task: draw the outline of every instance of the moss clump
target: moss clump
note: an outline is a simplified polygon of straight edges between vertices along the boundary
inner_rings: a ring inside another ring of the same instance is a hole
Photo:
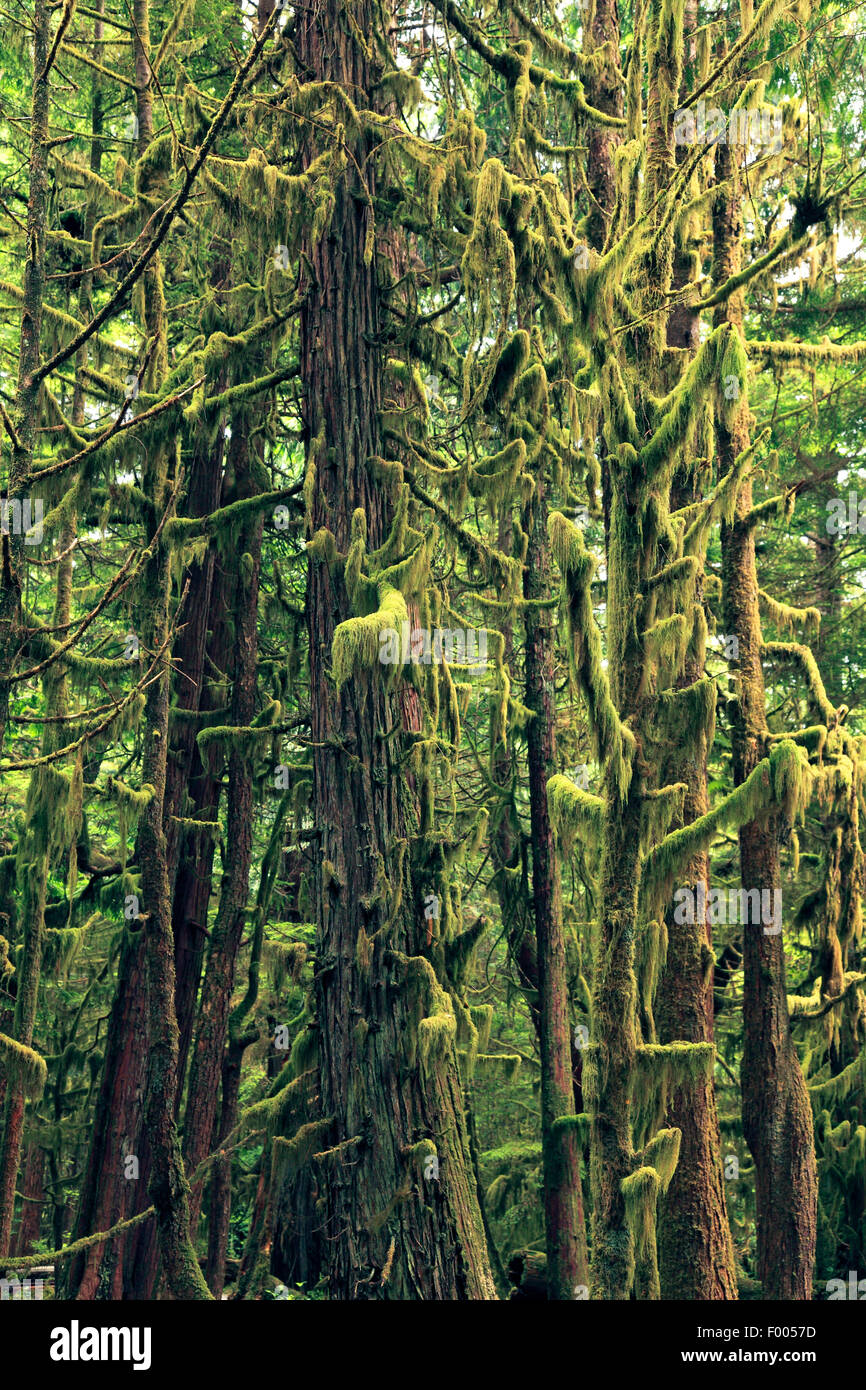
[[[45,1061],[36,1051],[0,1033],[0,1067],[7,1079],[20,1088],[27,1097],[35,1101],[41,1098],[47,1078],[47,1067]]]
[[[625,800],[631,780],[635,741],[634,734],[621,720],[612,699],[608,678],[603,662],[601,636],[592,612],[591,584],[595,563],[585,546],[581,531],[559,512],[551,512],[548,525],[551,544],[563,578],[564,594],[570,639],[569,652],[572,672],[587,701],[596,761],[610,764],[616,789],[621,801]]]
[[[303,1124],[290,1139],[279,1136],[274,1136],[272,1151],[272,1181],[279,1181],[295,1175],[309,1162],[331,1130],[333,1121],[329,1118]]]
[[[561,774],[556,774],[547,782],[547,792],[552,824],[567,852],[577,838],[588,848],[598,848],[601,844],[604,822],[605,803],[603,799],[581,789],[569,778]]]
[[[375,612],[362,616],[350,618],[337,626],[334,635],[332,649],[332,663],[334,678],[338,691],[350,679],[375,668],[379,660],[383,632],[401,632],[403,623],[409,622],[405,599],[399,589],[384,584],[379,591],[379,607]]]

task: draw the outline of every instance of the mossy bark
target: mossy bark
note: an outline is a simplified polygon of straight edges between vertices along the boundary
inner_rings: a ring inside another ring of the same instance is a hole
[[[383,931],[387,910],[368,905],[380,896],[375,865],[394,862],[396,841],[407,839],[413,815],[397,753],[383,736],[402,721],[399,703],[376,671],[351,677],[338,693],[328,671],[336,624],[355,616],[340,571],[312,555],[307,576],[315,817],[318,835],[314,888],[317,916],[315,1017],[323,1115],[333,1117],[334,1145],[349,1144],[321,1161],[324,1233],[330,1295],[339,1298],[493,1298],[494,1291],[469,1150],[455,1044],[442,1034],[437,1051],[419,1058],[411,993],[416,961],[428,948],[422,889],[404,858],[401,907]],[[306,388],[304,428],[309,447],[322,436],[311,503],[313,529],[329,528],[340,552],[348,552],[352,512],[364,510],[370,547],[384,543],[389,520],[387,503],[368,462],[380,453],[381,311],[375,259],[365,258],[372,173],[362,138],[346,172],[334,178],[331,230],[314,245],[307,236],[300,361]],[[343,0],[319,0],[298,15],[295,42],[300,62],[315,79],[337,82],[346,92],[372,92],[376,79],[373,56],[357,36],[374,32],[374,15],[364,3],[353,7],[351,22]],[[439,1176],[413,1158],[413,1146],[428,1138],[435,1143]],[[318,151],[311,137],[307,161]],[[363,166],[366,188],[357,181]]]
[[[27,232],[15,416],[15,430],[6,493],[10,500],[24,496],[27,489],[39,421],[39,383],[33,380],[40,361],[40,344],[43,314],[44,267],[49,186],[48,165],[50,71],[48,67],[50,24],[48,0],[35,0],[30,20],[33,43]],[[0,750],[4,740],[11,688],[8,679],[16,666],[20,642],[20,609],[24,536],[3,533],[0,537]],[[8,1197],[4,1183],[0,1183],[0,1252],[4,1251],[8,1236],[6,1208]]]
[[[682,1132],[679,1160],[667,1191],[659,1205],[658,1250],[661,1295],[663,1299],[731,1300],[737,1297],[736,1273],[724,1184],[719,1126],[713,1078],[699,1077],[672,1090],[664,1125]],[[659,982],[655,1014],[660,1042],[712,1043],[714,1039],[712,929],[704,914],[692,923],[677,924],[670,906],[666,912],[667,944],[666,963]],[[693,743],[673,751],[664,761],[659,782],[686,785],[682,818],[673,820],[671,829],[692,822],[709,810],[707,761],[710,748],[703,730]],[[700,342],[700,315],[693,309],[694,293],[675,304],[666,319],[666,345],[696,352]],[[684,58],[680,88],[681,100],[687,98],[698,82],[696,73],[698,8],[696,0],[685,0],[683,16]],[[702,624],[693,628],[692,642],[676,686],[682,689],[703,678],[706,655]],[[694,265],[688,242],[690,222],[676,234],[671,288],[679,291],[693,279]],[[672,487],[671,506],[673,510],[699,500],[700,494],[688,469],[683,469]],[[709,885],[709,855],[704,851],[693,858],[682,875],[683,883]],[[694,595],[696,607],[703,604],[703,581],[699,574]],[[687,146],[675,150],[678,169],[691,154]]]
[[[49,11],[45,0],[36,0],[32,14],[33,61],[27,237],[16,406],[16,437],[13,444],[7,491],[9,499],[22,495],[32,463],[39,416],[39,389],[32,379],[39,364],[48,186],[46,158],[49,133]],[[16,981],[16,1003],[12,1034],[17,1042],[30,1046],[33,1037],[41,962],[47,871],[47,847],[39,857],[46,861],[44,871],[38,863],[35,882],[28,873],[24,879],[25,897],[19,916],[24,932],[24,950]],[[20,561],[24,537],[3,533],[0,542],[0,748],[5,734],[10,687],[5,677],[13,671],[18,655],[21,586]],[[9,1253],[17,1176],[23,1130],[25,1095],[17,1077],[7,1078],[0,1149],[0,1255]]]
[[[163,817],[169,725],[169,639],[170,553],[164,538],[157,535],[158,523],[169,504],[169,450],[163,444],[148,457],[143,486],[153,505],[150,554],[142,581],[143,647],[155,654],[155,678],[148,684],[144,714],[144,748],[141,779],[155,790],[141,815],[138,840],[147,979],[148,1049],[144,1114],[152,1156],[149,1190],[155,1205],[163,1270],[172,1297],[183,1299],[210,1299],[190,1237],[189,1196],[175,1120],[178,1056],[178,1030],[175,1009],[174,945],[171,927],[171,901]],[[148,0],[134,0],[134,50],[139,159],[145,155],[153,133],[153,105]],[[158,254],[150,262],[143,276],[144,326],[154,346],[145,386],[158,385],[166,368],[164,303],[160,260]]]
[[[659,1204],[658,1246],[661,1289],[663,1299],[731,1300],[737,1297],[736,1275],[724,1184],[718,1119],[712,1075],[676,1086],[670,1097],[664,1126],[681,1130],[680,1158],[666,1195]],[[710,1044],[713,1040],[713,981],[712,930],[704,915],[696,913],[694,923],[677,923],[670,908],[666,914],[668,945],[665,965],[659,984],[655,1014],[660,1043],[679,1041]],[[706,738],[700,738],[692,749],[684,748],[666,760],[662,783],[686,783],[682,823],[689,824],[708,811]],[[692,859],[682,875],[682,883],[709,885],[709,856],[703,852]],[[684,687],[703,676],[704,651],[692,653],[677,684]]]
[[[758,923],[743,929],[744,1033],[741,1078],[744,1134],[755,1162],[758,1273],[766,1299],[811,1299],[816,1235],[817,1180],[811,1105],[793,1040],[788,1013],[783,932],[768,935]],[[724,630],[738,638],[737,697],[731,724],[735,783],[742,783],[764,755],[767,725],[753,525],[747,519],[753,507],[750,477],[739,490],[734,523],[722,529]],[[717,178],[730,180],[713,204],[714,261],[713,279],[719,285],[741,269],[742,222],[735,151],[720,145],[716,154]],[[785,831],[780,812],[739,829],[742,888],[774,891],[781,886],[780,843]],[[748,414],[745,404],[731,427],[717,421],[717,438],[722,472],[748,445]],[[716,313],[717,322],[729,321],[742,330],[743,298],[739,290]]]
[[[584,1086],[591,1118],[590,1166],[592,1190],[592,1296],[606,1300],[628,1299],[634,1272],[633,1242],[627,1221],[622,1184],[632,1171],[633,1155],[629,1098],[636,1057],[636,991],[634,955],[640,873],[641,776],[632,776],[624,803],[621,799],[616,770],[611,762],[604,773],[605,806],[600,884],[600,911],[594,953],[591,1066],[585,1068]],[[639,482],[619,468],[612,473],[611,529],[608,562],[608,641],[611,696],[621,718],[640,722],[643,655],[632,615],[634,594],[642,572],[640,536],[633,499],[639,495]]]
[[[548,609],[526,608],[525,704],[534,713],[527,732],[527,747],[533,868],[532,881],[537,954],[545,1224],[549,1300],[573,1300],[579,1285],[588,1288],[588,1268],[582,1194],[580,1149],[575,1126],[555,1123],[574,1115],[570,1014],[557,859],[547,797],[547,781],[554,771],[555,732],[554,629]],[[548,597],[553,584],[543,476],[539,475],[524,521],[528,539],[523,595],[530,602]]]

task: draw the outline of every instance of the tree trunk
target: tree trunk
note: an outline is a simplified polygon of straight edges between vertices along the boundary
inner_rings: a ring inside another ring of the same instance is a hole
[[[549,612],[545,608],[526,607],[526,706],[534,712],[527,731],[527,747],[533,867],[533,898],[536,934],[540,1023],[542,1133],[544,1168],[544,1202],[549,1300],[574,1300],[578,1284],[588,1288],[588,1270],[581,1181],[581,1157],[576,1128],[569,1121],[574,1115],[571,1034],[565,948],[562,930],[560,881],[547,797],[547,781],[554,771],[555,727],[554,628]],[[524,522],[528,537],[523,596],[531,603],[549,597],[553,585],[543,473],[540,468]]]
[[[174,1117],[177,1084],[178,1030],[175,1009],[174,945],[171,927],[171,899],[163,822],[169,723],[169,637],[170,552],[163,536],[154,543],[143,577],[144,649],[154,654],[156,678],[148,684],[144,714],[144,752],[142,760],[142,783],[153,787],[153,794],[142,814],[138,839],[143,906],[148,1023],[148,1049],[144,1119],[153,1160],[149,1188],[155,1206],[163,1267],[171,1294],[177,1298],[210,1298],[190,1237],[188,1189]],[[134,40],[139,156],[144,156],[153,134],[149,22],[149,0],[134,0],[135,35]],[[156,255],[145,270],[143,291],[145,326],[154,348],[145,385],[153,389],[162,379],[166,363],[165,329],[160,260]],[[164,445],[148,458],[143,485],[153,507],[153,534],[169,502],[169,452]]]
[[[421,1056],[411,993],[433,994],[421,886],[404,866],[401,907],[386,932],[366,902],[376,901],[376,862],[394,863],[395,846],[410,833],[402,770],[385,735],[402,721],[399,702],[385,690],[380,674],[354,676],[338,694],[328,671],[335,626],[354,616],[340,568],[312,555],[307,577],[315,815],[319,835],[315,882],[317,926],[316,1032],[319,1046],[322,1115],[333,1123],[333,1151],[322,1162],[325,1197],[324,1233],[333,1298],[491,1298],[495,1296],[471,1163],[454,1042],[445,1030],[442,1048],[425,1061]],[[367,461],[381,453],[378,414],[381,392],[380,305],[375,264],[364,258],[371,187],[361,188],[356,169],[373,178],[362,147],[345,172],[334,176],[331,227],[320,241],[303,247],[311,268],[301,317],[300,372],[306,384],[305,435],[311,452],[317,439],[312,529],[329,528],[340,552],[347,552],[353,511],[363,509],[370,549],[384,543],[389,517]],[[295,41],[300,62],[314,79],[336,82],[347,92],[373,92],[377,74],[353,31],[373,33],[374,18],[366,3],[354,7],[351,26],[342,0],[318,0],[298,17]],[[439,1167],[437,1179],[422,1174],[417,1145],[433,1140]]]
[[[39,1237],[41,1228],[44,1202],[44,1174],[45,1154],[43,1149],[35,1144],[29,1144],[26,1151],[23,1172],[22,1208],[15,1244],[14,1253],[18,1256],[29,1255]]]
[[[817,1179],[811,1106],[791,1033],[787,1002],[783,932],[770,934],[755,922],[743,928],[744,1001],[743,1006],[744,1039],[741,1075],[744,1134],[755,1162],[757,1226],[757,1270],[766,1299],[811,1299],[816,1233]],[[722,527],[723,609],[726,632],[737,637],[737,699],[731,724],[735,784],[742,784],[766,752],[767,726],[753,526],[747,521],[752,507],[751,478],[746,478],[738,495],[734,525]],[[735,150],[719,145],[716,154],[717,179],[731,182],[718,193],[713,207],[714,281],[720,284],[741,269],[742,223]],[[739,829],[742,888],[774,891],[780,888],[780,837],[784,826],[779,812]],[[748,413],[745,402],[731,430],[719,419],[717,429],[720,469],[724,474],[749,443]],[[730,321],[742,330],[743,296],[738,291],[716,313],[717,322]]]
[[[253,752],[233,742],[228,749],[227,852],[216,920],[212,932],[200,1002],[195,1046],[192,1060],[184,1132],[184,1156],[191,1173],[208,1153],[217,1109],[236,960],[245,921],[252,856],[253,803]],[[244,730],[251,725],[255,711],[258,641],[258,595],[261,560],[262,522],[260,515],[242,527],[238,542],[242,559],[234,576],[229,611],[234,614],[235,638],[230,726]],[[228,454],[227,474],[231,490],[225,502],[245,499],[256,491],[251,477],[254,462],[249,450],[250,422],[244,415],[234,420]],[[194,1183],[191,1209],[195,1225],[200,1205],[203,1183]]]
[[[660,1287],[664,1299],[737,1299],[736,1274],[724,1185],[719,1127],[713,1079],[701,1077],[674,1088],[664,1124],[681,1131],[680,1157],[671,1182],[661,1203],[658,1233]],[[660,1042],[713,1043],[712,929],[703,912],[693,923],[677,924],[669,907],[666,916],[668,943],[666,964],[659,983],[656,1014]],[[680,750],[667,759],[659,781],[664,784],[686,783],[682,823],[689,824],[709,810],[706,737],[701,737],[693,748]],[[700,344],[700,317],[688,299],[674,306],[667,318],[667,345],[695,352]],[[696,0],[686,0],[684,11],[684,59],[680,97],[686,99],[696,85],[696,33],[698,17]],[[703,678],[706,654],[703,627],[696,625],[685,666],[676,684],[681,689]],[[672,286],[675,291],[688,284],[693,274],[690,248],[683,244],[689,225],[676,236]],[[699,501],[700,494],[692,477],[683,476],[673,484],[672,510]],[[684,883],[709,885],[709,855],[704,852],[695,856],[685,872]],[[678,168],[690,156],[689,148],[681,146],[676,151]],[[703,581],[699,576],[695,593],[696,606],[703,603]]]
[[[686,1082],[672,1090],[664,1125],[680,1129],[682,1137],[678,1164],[665,1197],[661,1199],[658,1230],[661,1297],[676,1300],[728,1300],[737,1298],[736,1274],[724,1186],[720,1138],[713,1080],[711,1075]],[[695,913],[695,923],[676,923],[670,910],[665,914],[668,936],[667,959],[658,990],[656,1017],[660,1042],[713,1042],[713,978],[712,930],[705,913]],[[708,810],[705,740],[692,751],[668,761],[661,779],[664,783],[684,782],[687,786],[682,824],[689,824]],[[709,860],[706,852],[696,855],[684,873],[683,882],[693,886],[702,881],[709,888]],[[681,687],[701,678],[704,665],[704,652],[695,652],[678,683]]]
[[[84,1177],[80,1191],[73,1240],[80,1239],[130,1217],[147,1205],[139,1152],[147,1053],[141,1042],[146,1036],[147,1016],[143,932],[124,928],[119,960],[117,989],[108,1023],[105,1051]],[[131,1272],[125,1250],[135,1230],[117,1235],[111,1242],[93,1245],[69,1261],[64,1295],[71,1299],[121,1299],[127,1291]]]

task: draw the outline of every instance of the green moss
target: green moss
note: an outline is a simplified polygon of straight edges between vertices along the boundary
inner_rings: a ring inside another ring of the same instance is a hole
[[[672,832],[646,856],[643,867],[642,890],[647,910],[657,911],[663,908],[676,877],[696,854],[708,848],[717,833],[724,828],[736,829],[753,821],[774,808],[780,810],[791,823],[804,812],[811,796],[813,777],[807,754],[788,738],[771,748],[769,756],[761,761],[746,780],[711,810],[688,825]]]
[[[513,1080],[521,1065],[522,1059],[520,1055],[507,1053],[497,1054],[491,1054],[477,1053],[476,1064],[480,1071],[502,1071],[507,1080]]]
[[[659,1178],[660,1192],[666,1193],[676,1169],[680,1153],[682,1134],[677,1128],[660,1129],[645,1147],[640,1156],[641,1165],[655,1168]]]
[[[351,618],[338,625],[334,634],[332,650],[333,673],[338,690],[350,679],[362,673],[369,673],[378,666],[383,632],[394,631],[400,634],[403,622],[408,622],[408,614],[404,597],[398,589],[383,584],[380,588],[378,610],[365,616]]]
[[[548,802],[552,824],[566,851],[570,849],[577,837],[586,848],[597,849],[600,845],[604,826],[605,804],[603,799],[581,789],[567,777],[556,773],[547,783]]]
[[[44,1059],[31,1048],[0,1033],[0,1067],[9,1082],[20,1088],[26,1096],[35,1101],[41,1098],[47,1079],[47,1067]]]
[[[610,764],[620,800],[625,800],[631,780],[635,741],[633,732],[621,721],[612,699],[608,678],[603,662],[601,637],[592,612],[591,587],[594,562],[585,546],[581,532],[559,512],[551,512],[548,525],[551,543],[563,580],[570,639],[569,655],[573,674],[587,701],[596,761]]]
[[[279,1182],[298,1173],[320,1149],[322,1142],[329,1134],[333,1125],[332,1119],[328,1118],[303,1124],[289,1140],[278,1135],[274,1136],[272,1146],[272,1182]]]

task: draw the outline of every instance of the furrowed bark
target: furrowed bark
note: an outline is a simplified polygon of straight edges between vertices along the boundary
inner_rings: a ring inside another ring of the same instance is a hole
[[[314,801],[319,838],[315,882],[317,928],[316,1030],[320,1060],[322,1116],[333,1118],[332,1156],[323,1162],[325,1244],[330,1286],[336,1298],[492,1298],[494,1293],[469,1152],[457,1062],[452,1042],[425,1070],[406,1058],[411,1023],[407,976],[427,945],[421,888],[405,870],[401,908],[385,942],[367,937],[377,927],[362,903],[374,894],[376,855],[388,860],[409,829],[401,791],[402,773],[383,734],[402,721],[399,705],[377,676],[354,678],[338,694],[327,672],[336,622],[353,616],[339,569],[311,556],[308,578]],[[327,449],[318,456],[311,524],[333,532],[338,550],[346,552],[353,509],[364,509],[370,548],[380,545],[388,532],[385,499],[372,478],[367,459],[381,453],[378,421],[382,367],[379,349],[380,307],[375,265],[365,261],[369,191],[359,188],[354,160],[334,181],[334,208],[329,234],[304,248],[310,269],[301,321],[301,375],[307,384],[305,434],[310,443],[324,433]],[[336,81],[348,92],[372,90],[371,59],[352,32],[342,0],[319,0],[297,18],[296,47],[301,62],[315,79]],[[440,1180],[425,1179],[411,1149],[426,1137],[436,1144]],[[361,34],[373,32],[373,15],[363,3],[352,15]]]

